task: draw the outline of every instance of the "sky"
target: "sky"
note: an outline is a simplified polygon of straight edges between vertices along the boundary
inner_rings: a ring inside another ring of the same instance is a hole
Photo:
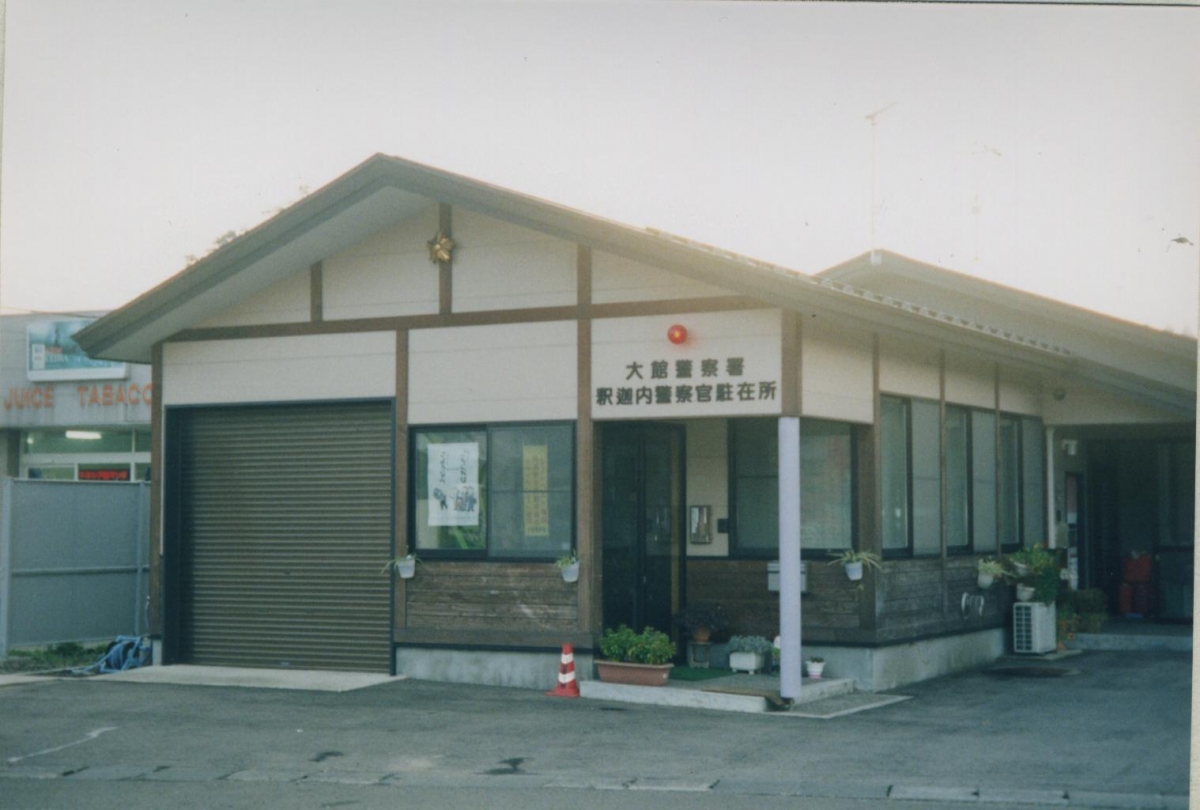
[[[8,0],[0,190],[0,305],[4,312],[106,310],[122,305],[208,252],[223,234],[248,229],[378,152],[397,155],[636,226],[648,226],[812,274],[877,247],[1151,326],[1196,334],[1200,261],[1200,8],[1152,7],[743,2],[523,3],[254,0]]]

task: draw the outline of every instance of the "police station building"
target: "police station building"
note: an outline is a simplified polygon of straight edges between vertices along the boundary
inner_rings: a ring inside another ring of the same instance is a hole
[[[690,603],[720,603],[732,617],[732,633],[784,636],[786,664],[798,641],[865,688],[884,688],[989,661],[1003,653],[1012,597],[1004,588],[979,591],[974,564],[1036,543],[1071,548],[1080,587],[1110,588],[1122,558],[1132,549],[1157,555],[1156,616],[1190,621],[1196,342],[991,284],[879,250],[812,277],[650,230],[629,227],[402,159],[378,155],[76,335],[91,357],[152,366],[151,467],[153,473],[152,624],[164,663],[350,668],[460,681],[536,686],[552,685],[562,643],[574,643],[583,677],[601,631],[621,623],[676,632],[671,615]],[[884,564],[855,583],[826,561],[845,549],[873,550]],[[412,550],[421,559],[411,580],[380,573],[386,560]],[[565,582],[554,561],[574,550],[582,564],[578,582]],[[984,596],[980,609],[962,611],[963,596]]]

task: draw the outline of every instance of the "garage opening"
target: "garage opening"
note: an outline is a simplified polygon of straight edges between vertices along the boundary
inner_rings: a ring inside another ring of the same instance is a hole
[[[306,668],[386,672],[391,671],[391,579],[380,570],[391,555],[393,523],[393,406],[388,402],[172,409],[168,414],[166,548],[167,593],[179,596],[167,606],[166,648],[174,661],[206,665]]]

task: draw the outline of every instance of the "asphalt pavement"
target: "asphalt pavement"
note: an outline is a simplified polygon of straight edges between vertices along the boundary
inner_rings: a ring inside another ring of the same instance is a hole
[[[896,691],[913,699],[827,720],[549,698],[535,691],[395,680],[346,692],[191,686],[88,680],[51,680],[0,687],[0,808],[188,807],[632,807],[783,807],[804,796],[804,807],[1047,807],[1183,808],[1187,805],[1191,669],[1189,653],[1086,652],[1072,658],[1032,665],[1041,673],[981,671],[933,680]]]

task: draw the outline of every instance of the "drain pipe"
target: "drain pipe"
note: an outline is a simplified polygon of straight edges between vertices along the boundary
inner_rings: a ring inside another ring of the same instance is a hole
[[[800,511],[800,422],[799,417],[780,417],[778,428],[779,544],[780,654],[780,694],[782,698],[796,700],[800,698],[801,680],[801,542]]]

